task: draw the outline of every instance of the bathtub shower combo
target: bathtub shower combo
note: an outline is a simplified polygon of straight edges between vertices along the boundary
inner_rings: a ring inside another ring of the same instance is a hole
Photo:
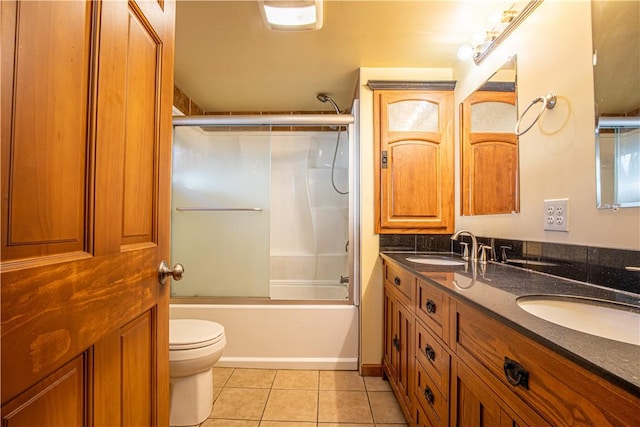
[[[357,180],[353,179],[357,153],[352,131],[354,118],[346,114],[300,114],[296,115],[230,116],[181,116],[174,119],[171,259],[185,266],[184,279],[171,285],[171,317],[210,320],[224,325],[227,344],[219,364],[237,367],[259,367],[311,369],[357,369],[358,341],[358,324],[354,255],[357,250],[358,238],[353,219],[357,214]],[[330,102],[339,113],[333,99],[319,94],[319,101]]]

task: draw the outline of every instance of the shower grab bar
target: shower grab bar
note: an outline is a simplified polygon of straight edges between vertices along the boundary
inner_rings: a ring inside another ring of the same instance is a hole
[[[261,211],[264,209],[260,208],[218,208],[196,207],[177,207],[175,211],[222,211],[226,212],[235,211]]]

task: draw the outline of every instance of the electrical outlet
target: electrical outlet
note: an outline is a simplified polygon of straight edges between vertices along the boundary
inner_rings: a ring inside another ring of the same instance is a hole
[[[544,230],[551,231],[561,231],[568,232],[568,203],[569,199],[554,199],[552,200],[544,200],[545,214]]]

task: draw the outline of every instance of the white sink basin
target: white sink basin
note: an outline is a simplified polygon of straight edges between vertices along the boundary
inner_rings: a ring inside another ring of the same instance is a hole
[[[412,262],[430,265],[452,266],[456,266],[465,265],[466,262],[458,260],[451,259],[439,257],[409,257],[405,259]]]
[[[561,326],[589,334],[635,345],[640,345],[640,309],[633,309],[629,306],[609,302],[577,297],[565,296],[536,295],[517,298],[517,304],[526,311],[538,317]]]

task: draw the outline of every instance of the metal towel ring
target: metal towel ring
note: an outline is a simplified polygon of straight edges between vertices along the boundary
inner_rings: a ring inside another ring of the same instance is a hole
[[[516,124],[515,129],[515,133],[517,136],[521,136],[532,128],[538,121],[546,109],[552,109],[555,107],[557,99],[556,94],[552,92],[548,92],[546,96],[541,96],[533,99],[529,106],[527,107],[519,118]],[[535,119],[524,131],[520,131],[519,128],[522,120],[531,107],[538,102],[542,102],[542,107],[539,112]]]

